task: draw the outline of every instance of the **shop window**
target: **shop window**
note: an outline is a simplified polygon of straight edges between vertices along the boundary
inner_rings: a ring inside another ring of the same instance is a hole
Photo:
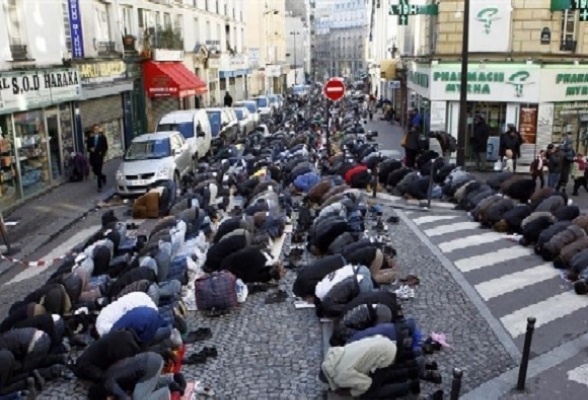
[[[576,147],[576,151],[586,154],[588,147],[588,103],[582,102],[574,103],[556,103],[554,107],[554,119],[551,139],[552,143],[561,143],[565,134],[571,133]]]
[[[13,115],[15,132],[15,146],[20,167],[22,191],[24,198],[45,190],[50,184],[50,177],[49,160],[47,148],[48,142],[42,111],[32,111]]]
[[[122,130],[121,120],[116,120],[107,122],[100,124],[100,125],[103,130],[104,134],[107,139],[109,149],[105,160],[109,160],[123,155],[124,149]]]
[[[124,35],[134,35],[135,33],[134,28],[133,30],[132,15],[133,10],[132,7],[126,7],[124,6],[120,8],[120,18],[121,28]]]
[[[109,24],[108,9],[108,4],[96,3],[94,5],[95,31],[95,39],[97,43],[104,42],[109,42],[111,37]]]
[[[163,24],[164,28],[170,28],[172,27],[172,23],[171,16],[169,13],[163,13]]]
[[[0,208],[5,209],[13,204],[20,197],[19,193],[18,176],[14,148],[12,124],[10,116],[0,116]]]

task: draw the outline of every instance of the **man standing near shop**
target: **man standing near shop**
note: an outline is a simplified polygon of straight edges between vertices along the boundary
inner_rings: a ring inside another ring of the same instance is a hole
[[[92,129],[92,133],[87,140],[87,148],[89,155],[89,159],[92,170],[97,180],[98,192],[102,191],[102,185],[106,183],[106,177],[102,171],[105,157],[108,150],[108,143],[102,129],[99,125],[95,124]]]
[[[487,144],[489,136],[490,131],[488,126],[485,120],[479,115],[475,115],[474,120],[474,129],[472,141],[472,149],[473,153],[476,163],[476,167],[478,171],[486,171],[487,148]]]

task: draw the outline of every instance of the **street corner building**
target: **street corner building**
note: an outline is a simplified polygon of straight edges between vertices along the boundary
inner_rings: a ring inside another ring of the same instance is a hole
[[[487,161],[498,160],[499,137],[511,123],[521,133],[523,140],[520,163],[529,165],[537,152],[551,143],[560,143],[567,132],[572,134],[577,151],[585,154],[588,144],[588,64],[583,61],[583,55],[588,53],[588,2],[557,0],[527,3],[504,0],[470,0],[468,47],[466,159],[473,160],[471,141],[474,129],[474,116],[482,116],[491,130],[487,146]],[[371,62],[374,67],[372,79],[380,82],[381,93],[393,99],[403,91],[406,111],[413,109],[422,113],[427,129],[447,131],[457,138],[460,107],[461,63],[464,1],[440,1],[435,6],[414,0],[406,0],[387,7],[373,7],[370,28],[373,32],[373,40],[369,45]],[[390,72],[386,66],[393,62],[394,67]]]

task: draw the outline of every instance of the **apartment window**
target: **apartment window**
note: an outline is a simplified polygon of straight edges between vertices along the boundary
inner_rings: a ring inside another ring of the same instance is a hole
[[[168,13],[163,13],[163,24],[165,28],[171,28],[172,26],[171,15]]]
[[[18,6],[17,0],[7,0],[5,3],[5,13],[7,21],[8,32],[9,38],[9,42],[11,46],[20,46],[24,44],[23,19],[20,10]]]
[[[184,31],[183,30],[183,24],[182,15],[178,15],[180,14],[174,16],[174,29],[179,31],[180,32]]]
[[[193,22],[194,30],[194,35],[196,42],[200,42],[200,36],[201,36],[199,24],[199,20],[198,18],[194,18]]]
[[[62,10],[64,30],[66,48],[71,54],[72,50],[72,39],[70,23],[69,18],[69,13],[68,4],[67,0],[62,0]]]
[[[215,0],[215,13],[218,14],[220,13],[219,0]]]
[[[120,21],[122,33],[125,35],[133,35],[134,33],[132,21],[132,14],[133,10],[132,7],[121,7],[120,10]]]
[[[145,14],[145,10],[141,8],[139,8],[137,9],[138,13],[138,24],[139,28],[144,28],[146,27]]]
[[[95,27],[96,29],[95,34],[95,38],[96,42],[109,42],[111,37],[110,32],[109,23],[108,8],[107,4],[95,3],[94,8]]]
[[[575,51],[576,47],[576,31],[577,15],[576,11],[570,10],[565,10],[562,12],[561,31],[561,38],[560,51]]]
[[[214,40],[212,36],[211,22],[210,21],[206,21],[206,40],[209,41]]]
[[[210,6],[209,1],[211,0],[205,0],[205,9],[206,11],[210,11]]]

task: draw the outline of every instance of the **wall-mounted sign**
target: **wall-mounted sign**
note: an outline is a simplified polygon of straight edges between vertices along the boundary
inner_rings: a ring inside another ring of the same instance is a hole
[[[83,42],[82,23],[82,19],[79,4],[79,0],[68,0],[67,2],[69,19],[69,25],[71,34],[72,50],[72,58],[84,58],[84,47]]]
[[[536,103],[539,99],[539,89],[540,85],[539,66],[527,65],[486,65],[482,68],[478,65],[470,65],[468,69],[467,84],[468,99],[472,101],[499,101],[525,103]],[[459,96],[461,80],[461,72],[457,65],[450,67],[443,65],[438,65],[433,68],[431,83],[431,95],[434,100],[458,100]]]
[[[79,76],[79,72],[75,69],[67,69],[63,70],[59,70],[28,72],[23,74],[11,72],[0,73],[0,112],[5,113],[39,108],[51,105],[80,99],[81,91],[81,85]]]
[[[428,5],[421,5],[411,4],[411,0],[398,0],[398,4],[394,4],[390,5],[389,15],[398,15],[398,25],[408,25],[408,16],[413,15],[438,15],[438,5],[434,4]]]
[[[541,71],[541,100],[547,102],[565,102],[588,101],[588,66],[582,65],[575,66],[569,65],[570,66],[543,67]]]
[[[469,52],[506,52],[510,50],[511,36],[511,19],[512,7],[511,0],[470,0],[470,27]]]
[[[122,61],[117,61],[103,62],[88,64],[83,64],[79,65],[80,75],[82,84],[95,84],[111,82],[124,79],[126,78],[126,64]]]
[[[184,52],[180,50],[154,49],[153,60],[161,62],[184,62]]]
[[[544,27],[541,32],[540,41],[541,44],[550,44],[551,38],[551,32],[549,28],[548,27]]]

